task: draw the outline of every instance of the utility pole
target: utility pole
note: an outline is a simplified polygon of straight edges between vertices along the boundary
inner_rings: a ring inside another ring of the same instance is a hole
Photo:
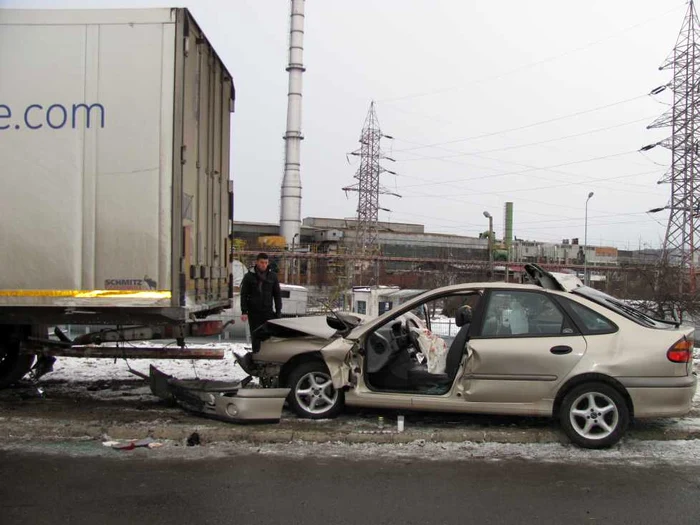
[[[590,199],[594,196],[594,192],[589,192],[586,202],[585,207],[585,214],[584,237],[584,253],[583,251],[584,259],[584,285],[589,286],[589,280],[587,268],[587,252],[588,248],[587,241],[588,212],[588,203]]]
[[[380,164],[380,160],[385,159],[393,162],[395,160],[383,154],[380,147],[381,138],[394,138],[387,135],[382,134],[376,114],[374,102],[371,102],[360,137],[360,148],[349,155],[360,156],[360,165],[355,175],[357,183],[343,188],[344,192],[352,191],[358,193],[358,202],[355,237],[353,247],[353,254],[362,256],[379,254],[378,238],[378,210],[390,211],[385,208],[380,208],[379,201],[379,194],[402,197],[398,194],[390,191],[380,185],[380,174],[384,172],[396,175],[395,172],[383,168]],[[354,261],[348,261],[348,287],[352,284],[354,277]],[[374,261],[373,279],[376,284],[378,277],[378,261]]]
[[[493,280],[494,265],[493,248],[494,248],[493,241],[493,217],[488,211],[484,211],[483,214],[488,220],[489,225],[488,238],[488,247],[489,269],[489,281]]]
[[[693,0],[690,1],[674,50],[659,69],[673,71],[673,78],[669,83],[652,90],[651,94],[656,95],[669,88],[673,91],[673,104],[670,110],[650,124],[647,128],[672,127],[671,137],[641,149],[645,151],[659,145],[670,149],[672,153],[672,165],[660,183],[671,183],[671,199],[667,206],[649,211],[656,212],[666,209],[670,210],[663,248],[664,261],[668,263],[672,261],[680,265],[682,277],[679,281],[679,291],[694,293],[696,289],[695,265],[698,249],[694,237],[700,226],[700,215],[698,208],[700,201],[700,173],[698,143],[700,120],[700,94],[697,89],[700,84],[700,26]]]

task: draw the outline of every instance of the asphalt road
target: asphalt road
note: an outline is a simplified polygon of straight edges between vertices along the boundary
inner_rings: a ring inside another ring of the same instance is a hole
[[[119,459],[0,451],[0,524],[53,524],[229,524],[342,525],[488,523],[530,524],[534,523],[697,524],[700,520],[700,478],[697,467],[616,465],[600,466],[532,462],[512,460],[442,462],[410,460],[371,461],[325,458],[312,461],[275,456],[251,455],[213,459],[150,459],[142,456]]]

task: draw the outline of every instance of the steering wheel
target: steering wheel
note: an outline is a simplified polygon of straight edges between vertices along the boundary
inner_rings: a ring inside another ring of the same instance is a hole
[[[419,336],[418,332],[411,330],[409,332],[409,337],[410,341],[416,352],[420,352],[421,351],[421,347],[419,341]]]
[[[421,349],[419,342],[419,335],[417,331],[413,330],[414,327],[420,329],[420,326],[414,320],[410,318],[406,320],[405,327],[409,340],[415,351],[420,353]]]
[[[392,346],[390,342],[382,333],[375,332],[370,335],[367,341],[367,373],[375,373],[382,369],[389,361],[394,352],[392,350]]]

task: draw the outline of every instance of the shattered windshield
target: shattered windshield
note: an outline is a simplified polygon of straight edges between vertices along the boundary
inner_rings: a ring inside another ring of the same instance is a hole
[[[653,328],[668,328],[671,326],[678,326],[676,322],[667,321],[651,317],[640,310],[620,300],[593,288],[584,286],[574,289],[572,293],[582,296],[610,309],[623,316],[641,325]]]

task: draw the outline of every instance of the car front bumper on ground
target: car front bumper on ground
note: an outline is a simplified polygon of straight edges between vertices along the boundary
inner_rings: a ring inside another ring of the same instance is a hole
[[[236,381],[232,382],[194,379],[190,380],[179,380],[163,373],[151,365],[150,376],[151,391],[157,396],[169,400],[173,400],[185,410],[211,418],[235,423],[246,422],[279,422],[284,402],[290,391],[288,388],[245,388],[247,382]]]

